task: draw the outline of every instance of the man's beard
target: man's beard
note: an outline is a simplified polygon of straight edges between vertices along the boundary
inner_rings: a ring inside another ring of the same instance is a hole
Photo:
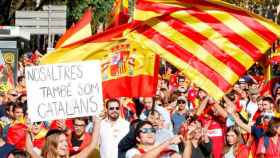
[[[119,114],[115,112],[114,112],[113,116],[111,115],[109,115],[110,120],[115,121],[119,118]]]

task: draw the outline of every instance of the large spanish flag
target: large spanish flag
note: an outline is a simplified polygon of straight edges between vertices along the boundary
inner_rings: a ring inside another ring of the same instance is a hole
[[[221,1],[191,0],[138,0],[136,6],[134,13],[134,20],[142,22],[136,29],[127,35],[127,38],[136,42],[158,54],[163,58],[178,68],[197,85],[206,91],[216,99],[220,99],[232,86],[256,61],[261,60],[265,53],[280,36],[280,27],[272,22],[257,15],[251,13],[241,8],[236,7]]]
[[[90,9],[86,10],[83,16],[78,22],[68,29],[58,41],[56,45],[56,48],[63,47],[81,40],[91,36],[92,35],[91,24],[92,17],[92,13]]]
[[[151,50],[143,48],[138,43],[122,38],[122,33],[132,25],[126,24],[112,29],[76,43],[64,48],[60,48],[44,56],[41,60],[41,64],[61,63],[78,61],[95,60],[101,60],[102,64],[103,90],[103,94],[104,98],[123,97],[145,97],[154,96],[156,92],[157,80],[157,76],[159,68],[159,59],[155,53],[151,52]]]

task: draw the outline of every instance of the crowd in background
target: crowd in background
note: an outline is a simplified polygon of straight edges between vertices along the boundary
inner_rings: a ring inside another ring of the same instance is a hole
[[[264,69],[257,64],[242,78],[235,84],[231,91],[218,101],[207,95],[205,91],[189,81],[182,73],[172,66],[162,60],[158,80],[157,92],[155,96],[144,98],[128,98],[124,97],[103,100],[105,110],[100,117],[89,117],[30,123],[27,118],[27,103],[24,70],[26,66],[35,65],[39,62],[40,56],[35,54],[23,55],[19,61],[17,83],[16,87],[0,94],[0,157],[18,158],[39,157],[48,158],[89,157],[112,158],[208,158],[280,158],[280,83],[275,82],[270,89],[265,89]]]

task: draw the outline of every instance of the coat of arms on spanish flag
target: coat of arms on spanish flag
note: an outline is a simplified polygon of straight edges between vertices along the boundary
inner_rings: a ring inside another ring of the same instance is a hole
[[[146,49],[141,48],[140,46],[131,41],[126,40],[126,41],[118,43],[108,48],[101,59],[102,63],[103,89],[103,94],[105,98],[109,98],[119,96],[135,97],[146,96],[154,96],[157,84],[157,77],[159,66],[159,60],[156,54]],[[114,87],[114,91],[110,90]]]

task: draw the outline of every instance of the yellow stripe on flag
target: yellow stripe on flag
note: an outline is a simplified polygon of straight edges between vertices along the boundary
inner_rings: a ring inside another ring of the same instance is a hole
[[[79,30],[79,31],[74,34],[69,38],[65,41],[64,42],[60,47],[63,47],[78,41],[87,37],[91,36],[91,25],[90,23],[88,24],[84,27]]]
[[[265,53],[270,46],[270,44],[264,39],[241,22],[233,16],[226,12],[222,12],[218,10],[214,10],[213,8],[203,7],[197,7],[200,9],[214,17],[218,19],[222,23],[230,28],[236,33],[248,41],[257,48],[262,52],[260,53]]]
[[[40,63],[41,64],[47,64],[62,63],[78,61],[82,61],[84,60],[94,52],[100,50],[113,44],[112,42],[100,42],[98,43],[87,43],[77,47],[73,47],[61,48],[55,50],[47,54],[41,58]]]
[[[177,11],[179,12],[172,13],[171,16],[178,20],[183,22],[190,27],[202,35],[207,38],[212,42],[216,44],[219,48],[229,55],[235,59],[240,63],[247,69],[249,69],[254,63],[254,61],[252,57],[251,57],[241,49],[231,42],[226,38],[223,37],[220,33],[216,31],[209,25],[201,21],[197,18],[191,15],[186,11]]]
[[[269,20],[262,18],[262,20],[261,20],[257,18],[254,19],[257,21],[268,29],[274,33],[279,37],[280,37],[280,26]]]
[[[145,11],[137,9],[134,10],[134,15],[133,19],[136,20],[140,21],[144,21],[151,18],[160,16],[161,14],[156,12],[150,11]]]
[[[159,19],[154,19],[149,23],[150,22],[146,23],[149,25],[158,32],[162,35],[169,39],[183,48],[195,56],[202,61],[211,68],[222,76],[228,83],[233,84],[238,80],[239,76],[234,72],[226,65],[216,58],[211,54],[204,48],[189,38],[179,32],[171,27],[167,24],[158,20]],[[154,23],[158,23],[156,24],[154,26]]]
[[[193,81],[200,87],[206,90],[212,96],[216,99],[220,99],[224,94],[224,92],[219,88],[210,80],[202,74],[196,69],[191,66],[187,63],[179,58],[173,55],[172,54],[150,39],[141,34],[133,32],[127,37],[130,39],[139,42],[137,43],[142,43],[155,52],[156,52],[166,59],[169,59],[175,62],[172,63],[185,74],[189,79]]]

